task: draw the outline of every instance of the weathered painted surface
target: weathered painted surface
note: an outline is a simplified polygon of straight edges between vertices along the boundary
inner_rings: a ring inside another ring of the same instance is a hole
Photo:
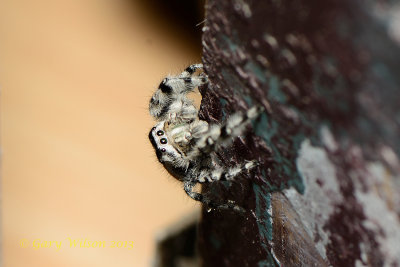
[[[243,110],[255,104],[263,105],[267,111],[253,124],[254,131],[236,140],[233,147],[220,152],[221,160],[230,166],[245,159],[258,159],[261,164],[255,174],[244,177],[231,185],[227,184],[212,185],[203,189],[218,201],[233,199],[249,211],[244,215],[219,211],[204,211],[200,231],[200,249],[205,266],[400,266],[400,27],[398,22],[400,3],[394,2],[317,0],[275,1],[239,0],[223,1],[210,0],[207,5],[203,42],[205,68],[210,80],[208,88],[201,88],[203,98],[201,114],[207,121],[216,122],[237,110]]]

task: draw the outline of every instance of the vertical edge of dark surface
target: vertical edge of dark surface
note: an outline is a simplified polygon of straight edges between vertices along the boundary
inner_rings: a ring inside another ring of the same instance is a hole
[[[379,266],[400,266],[400,248],[396,248],[396,239],[400,241],[400,166],[398,158],[400,153],[400,61],[399,44],[391,34],[395,7],[400,10],[397,2],[296,0],[270,1],[242,0],[221,1],[209,0],[206,6],[206,19],[203,36],[203,60],[210,84],[200,89],[203,97],[200,116],[209,122],[221,122],[230,114],[257,105],[263,105],[266,111],[252,126],[248,133],[235,140],[233,146],[217,153],[222,162],[231,166],[250,159],[257,159],[261,164],[254,173],[242,177],[231,184],[227,183],[213,184],[202,189],[219,201],[234,200],[249,211],[243,215],[228,211],[204,210],[200,226],[199,246],[204,266]]]

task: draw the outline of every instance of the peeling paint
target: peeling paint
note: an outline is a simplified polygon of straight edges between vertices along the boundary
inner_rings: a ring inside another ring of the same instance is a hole
[[[297,167],[305,185],[305,191],[303,196],[293,189],[285,190],[284,193],[290,201],[301,218],[306,230],[312,239],[316,240],[316,247],[322,257],[326,260],[326,254],[325,247],[328,243],[329,235],[322,229],[334,210],[335,203],[343,201],[339,188],[334,165],[329,159],[326,152],[323,148],[312,146],[310,140],[307,139],[302,142],[297,161]]]
[[[357,189],[355,193],[357,199],[363,206],[366,217],[363,225],[368,229],[372,231],[376,234],[377,240],[380,246],[378,248],[384,256],[387,262],[385,266],[391,266],[391,264],[400,263],[400,221],[396,213],[390,208],[390,204],[384,201],[379,192],[385,181],[391,181],[399,178],[391,176],[387,169],[380,162],[376,162],[367,164],[367,169],[371,176],[365,181],[369,181],[368,190],[363,190],[363,187],[358,180],[354,180]]]

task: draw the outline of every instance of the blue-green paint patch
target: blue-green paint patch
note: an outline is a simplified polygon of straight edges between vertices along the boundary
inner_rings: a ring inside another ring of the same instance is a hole
[[[262,261],[258,262],[258,266],[274,266],[275,261],[271,253],[268,248],[268,242],[272,241],[273,229],[272,221],[272,217],[269,211],[271,210],[271,194],[266,192],[263,188],[253,183],[253,191],[255,194],[255,198],[256,204],[255,213],[257,217],[257,223],[258,231],[260,236],[261,246],[267,253],[267,259]]]
[[[255,130],[255,133],[259,136],[263,138],[267,143],[269,145],[271,144],[271,140],[274,135],[276,135],[278,129],[278,125],[275,121],[269,122],[269,121],[266,113],[264,112],[260,117],[258,122],[252,125]]]
[[[247,95],[245,97],[244,95],[244,99],[250,108],[251,107],[253,106],[253,101],[251,97]]]
[[[224,44],[226,44],[227,48],[232,51],[236,51],[238,48],[237,42],[232,41],[230,37],[226,35],[222,35],[221,37]],[[234,35],[236,34],[232,34],[234,40]]]
[[[239,78],[235,75],[233,75],[229,72],[225,70],[222,70],[221,73],[224,78],[229,84],[229,85],[233,90],[235,92],[242,92],[242,89],[246,87]]]
[[[284,187],[271,184],[269,181],[265,181],[265,187],[267,192],[273,192],[280,191],[284,189]]]
[[[249,61],[244,67],[244,69],[248,71],[249,73],[253,73],[257,78],[257,79],[263,83],[266,83],[267,81],[266,73],[265,72],[263,68],[258,64],[253,61]]]
[[[257,263],[258,267],[267,267],[271,266],[269,262],[266,260],[264,260]]]
[[[271,148],[273,155],[273,157],[276,163],[273,167],[276,173],[281,174],[285,176],[290,178],[286,185],[283,183],[276,185],[269,183],[266,178],[265,187],[268,192],[281,191],[286,188],[292,186],[300,193],[303,193],[305,189],[303,181],[300,176],[294,162],[292,162],[282,154],[278,148],[275,144],[277,140],[281,144],[289,145],[288,140],[282,138],[278,138],[279,124],[275,121],[268,119],[267,114],[263,113],[260,117],[259,121],[253,125],[256,134],[263,138],[269,148]],[[303,133],[298,133],[300,134],[295,135],[291,141],[293,148],[296,152],[296,156],[300,148],[301,144],[305,137]]]
[[[264,191],[259,185],[253,184],[253,191],[255,194],[256,205],[255,212],[258,219],[257,224],[260,236],[261,236],[261,240],[270,241],[272,240],[272,222],[271,215],[268,211],[271,206],[271,194]]]
[[[227,100],[225,98],[221,98],[219,99],[222,107],[223,108],[228,104]]]
[[[285,103],[287,102],[287,98],[284,92],[281,90],[278,77],[274,76],[270,76],[269,80],[269,84],[268,97],[270,99],[280,103]]]
[[[261,172],[262,175],[265,179],[266,175],[265,169],[262,169]]]
[[[303,181],[304,181],[301,177],[297,169],[296,167],[297,172],[292,172],[293,174],[292,179],[288,181],[288,186],[291,187],[295,188],[300,194],[304,194],[305,190],[305,186]]]
[[[275,267],[277,263],[278,264],[280,264],[276,262],[271,253],[268,253],[267,259],[263,260],[258,262],[257,265],[259,267]]]
[[[221,183],[225,188],[226,189],[230,188],[232,182],[230,181],[220,181],[220,185]]]
[[[226,116],[225,107],[228,103],[226,99],[225,98],[221,98],[219,99],[222,109],[222,121],[225,121],[226,120]]]

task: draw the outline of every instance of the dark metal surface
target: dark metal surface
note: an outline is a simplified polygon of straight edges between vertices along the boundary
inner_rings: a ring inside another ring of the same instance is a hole
[[[257,104],[263,105],[266,111],[254,125],[253,131],[235,141],[233,147],[220,152],[220,158],[226,165],[233,165],[246,159],[258,159],[261,164],[254,175],[243,177],[232,184],[215,184],[203,189],[219,200],[233,199],[249,211],[243,215],[222,211],[204,211],[200,235],[200,249],[205,266],[322,266],[400,266],[400,166],[398,158],[400,153],[400,49],[390,32],[396,30],[393,25],[393,13],[399,7],[396,2],[342,1],[262,1],[250,0],[220,1],[210,0],[207,6],[203,42],[203,59],[210,82],[208,88],[200,88],[203,96],[201,111],[203,119],[217,123],[230,114]]]

